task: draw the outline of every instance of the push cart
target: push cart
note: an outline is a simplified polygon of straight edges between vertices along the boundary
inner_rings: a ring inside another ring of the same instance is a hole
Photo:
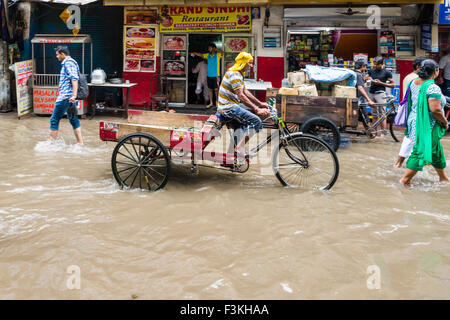
[[[387,100],[385,104],[378,104],[388,110],[379,115],[378,120],[372,123],[362,111],[361,106],[356,99],[326,96],[305,96],[278,94],[278,89],[267,89],[267,98],[276,98],[276,107],[281,113],[282,120],[286,123],[289,130],[293,132],[297,131],[314,135],[319,137],[330,145],[334,151],[338,150],[341,139],[341,133],[359,136],[364,135],[372,140],[381,130],[378,128],[383,120],[387,119],[391,136],[395,142],[399,141],[393,126],[393,119],[398,108],[398,103],[395,103],[395,96],[387,96]],[[362,121],[363,128],[358,127]]]
[[[104,141],[117,141],[111,160],[112,172],[119,185],[124,188],[137,188],[150,191],[155,191],[164,187],[168,180],[172,163],[181,163],[190,164],[192,173],[197,173],[200,165],[240,173],[246,172],[259,151],[270,143],[273,147],[270,161],[274,174],[283,186],[328,190],[336,183],[339,173],[339,163],[336,154],[323,140],[311,135],[300,133],[290,133],[275,108],[271,108],[271,116],[263,121],[263,126],[270,134],[247,154],[241,155],[236,153],[208,151],[207,147],[215,140],[225,135],[220,133],[222,125],[234,126],[230,123],[222,123],[216,115],[209,116],[178,114],[147,111],[129,111],[128,123],[100,122],[100,138]],[[203,124],[195,127],[195,122]]]

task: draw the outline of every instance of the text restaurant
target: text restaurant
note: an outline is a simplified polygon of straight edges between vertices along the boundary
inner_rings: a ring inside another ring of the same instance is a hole
[[[254,41],[251,32],[252,25],[251,8],[247,6],[225,7],[171,6],[149,7],[124,7],[123,49],[124,53],[123,74],[123,80],[139,84],[130,93],[130,107],[141,105],[150,107],[153,102],[153,107],[162,101],[152,101],[150,93],[150,87],[154,95],[165,96],[164,103],[168,99],[168,107],[203,106],[208,104],[207,97],[200,95],[197,83],[200,74],[197,66],[201,63],[211,66],[204,58],[208,51],[208,47],[213,43],[217,50],[211,54],[217,67],[217,75],[219,79],[223,75],[226,68],[233,64],[235,58],[239,52],[244,51],[254,54]],[[253,69],[246,76],[250,78],[255,78],[255,73]],[[202,90],[208,90],[206,83]]]

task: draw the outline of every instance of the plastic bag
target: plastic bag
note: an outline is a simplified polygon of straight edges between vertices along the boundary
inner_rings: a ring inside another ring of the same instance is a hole
[[[407,86],[407,90],[403,100],[401,101],[399,105],[400,105],[396,115],[394,119],[394,125],[398,127],[401,127],[406,128],[406,126],[408,115],[408,99],[410,92],[410,87],[411,83]]]

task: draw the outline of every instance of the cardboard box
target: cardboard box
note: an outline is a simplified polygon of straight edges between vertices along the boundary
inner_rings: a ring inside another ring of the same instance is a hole
[[[300,70],[301,71],[289,72],[288,75],[288,79],[289,87],[292,87],[290,88],[297,86],[307,83],[309,83],[309,78],[307,74],[304,71]]]
[[[357,96],[356,91],[356,87],[353,87],[336,85],[335,87],[334,85],[332,92],[332,96],[337,97],[345,98],[349,98],[356,99]]]
[[[313,84],[305,84],[301,85],[296,87],[296,88],[298,91],[298,95],[311,96],[318,96],[318,92],[316,86]]]
[[[283,88],[280,88],[278,93],[280,94],[289,95],[298,95],[298,90],[295,88],[287,88],[281,87]]]

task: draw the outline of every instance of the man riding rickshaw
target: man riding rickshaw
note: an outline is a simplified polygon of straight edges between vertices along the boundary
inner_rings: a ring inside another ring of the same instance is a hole
[[[244,76],[253,66],[253,58],[251,54],[242,51],[235,59],[235,63],[232,67],[228,69],[223,78],[219,90],[218,98],[217,117],[223,122],[232,122],[235,130],[235,145],[234,152],[240,156],[245,157],[250,156],[243,152],[245,145],[252,135],[262,130],[263,127],[261,118],[267,118],[270,114],[270,110],[268,104],[259,100],[245,88],[244,80]]]

